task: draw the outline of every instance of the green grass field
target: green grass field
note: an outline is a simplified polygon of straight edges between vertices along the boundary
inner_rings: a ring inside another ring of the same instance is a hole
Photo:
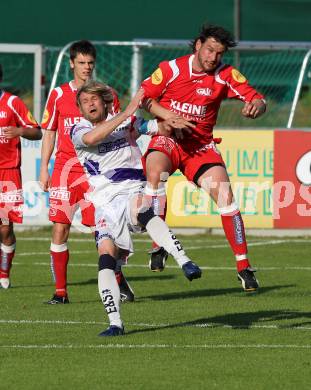
[[[18,248],[12,275],[12,289],[0,291],[0,389],[215,389],[309,389],[311,381],[311,244],[310,239],[249,238],[250,259],[258,269],[257,275],[261,286],[260,293],[247,295],[242,290],[236,276],[233,258],[224,238],[213,236],[191,236],[181,238],[188,253],[203,269],[202,279],[189,282],[170,257],[164,273],[153,273],[147,268],[149,243],[147,236],[135,237],[136,254],[130,259],[130,264],[124,271],[135,292],[136,302],[121,305],[126,336],[104,339],[96,336],[109,325],[97,291],[97,257],[94,244],[89,235],[72,234],[70,238],[69,291],[70,305],[49,306],[42,304],[54,294],[49,265],[49,233],[45,231],[18,233]]]

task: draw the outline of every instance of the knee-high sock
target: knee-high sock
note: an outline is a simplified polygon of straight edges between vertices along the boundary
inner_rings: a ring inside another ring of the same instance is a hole
[[[236,260],[236,264],[238,272],[250,266],[247,256],[247,245],[243,220],[240,212],[236,204],[232,203],[231,205],[219,209],[221,216],[223,227],[225,234],[235,256]]]
[[[115,259],[109,255],[101,255],[99,259],[98,286],[99,294],[109,319],[110,325],[114,325],[122,328],[122,323],[120,313],[120,290],[116,278],[114,270],[116,263]]]
[[[0,278],[9,278],[10,272],[12,265],[13,257],[14,259],[16,245],[15,243],[9,246],[5,245],[2,242],[1,247],[1,251],[0,274]]]
[[[67,296],[67,267],[69,259],[69,251],[66,243],[58,245],[58,244],[51,243],[50,251],[51,259],[51,267],[53,278],[54,278],[56,295],[61,296]]]
[[[153,189],[147,182],[147,184],[144,190],[145,198],[148,202],[148,203],[153,210],[155,215],[158,215],[161,219],[165,221],[166,214],[167,208],[167,199],[166,195],[165,182],[160,182],[158,188],[159,189]],[[153,241],[152,246],[153,249],[157,248],[158,244],[157,243]]]
[[[166,223],[158,216],[153,216],[146,225],[146,229],[150,236],[158,245],[163,247],[168,253],[172,255],[180,267],[184,264],[190,260],[187,256],[180,242],[174,233],[170,231]]]

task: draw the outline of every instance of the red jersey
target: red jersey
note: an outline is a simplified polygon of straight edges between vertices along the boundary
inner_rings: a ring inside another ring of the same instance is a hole
[[[216,122],[221,102],[226,98],[236,98],[246,102],[250,102],[255,99],[264,97],[249,85],[245,77],[236,69],[230,65],[220,64],[214,72],[210,73],[194,73],[192,66],[194,55],[188,55],[169,61],[161,62],[158,69],[148,78],[142,83],[145,93],[145,97],[157,99],[162,106],[196,124],[196,128],[192,130],[192,134],[184,137],[184,140],[176,140],[185,151],[190,152],[202,145],[210,143],[213,138],[213,128]]]
[[[36,127],[40,127],[22,100],[18,97],[2,90],[0,90],[0,169],[20,168],[21,164],[21,146],[20,137],[16,137],[11,139],[6,138],[3,131],[5,128],[10,126],[17,127]]]
[[[82,115],[76,103],[76,98],[77,88],[75,88],[72,81],[53,89],[48,98],[41,126],[45,129],[59,132],[58,133],[58,137],[55,164],[55,168],[62,170],[65,165],[70,159],[70,163],[68,167],[71,171],[84,173],[83,169],[77,158],[70,136],[70,129],[82,119]],[[116,93],[113,91],[114,98],[113,107],[115,113],[119,112],[120,106]]]

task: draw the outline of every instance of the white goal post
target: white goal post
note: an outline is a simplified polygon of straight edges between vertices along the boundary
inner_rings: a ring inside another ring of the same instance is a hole
[[[28,93],[31,99],[25,102],[30,109],[31,107],[35,118],[40,123],[45,100],[45,87],[44,83],[45,67],[45,50],[42,45],[22,44],[2,44],[0,46],[0,64],[4,59],[4,69],[3,86],[6,90],[5,84],[10,77],[9,86],[9,91],[13,90],[16,91],[22,90],[21,81],[26,80]],[[31,141],[21,138],[22,150],[22,166],[23,190],[25,203],[24,214],[24,221],[23,225],[44,225],[48,224],[47,213],[47,195],[43,193],[38,184],[37,180],[39,174],[41,141]],[[9,63],[11,65],[5,65],[5,58],[8,54],[12,57]],[[26,56],[32,59],[30,61],[26,60]],[[33,54],[33,58],[29,57]],[[32,72],[30,79],[30,72]],[[29,85],[27,79],[30,81]]]

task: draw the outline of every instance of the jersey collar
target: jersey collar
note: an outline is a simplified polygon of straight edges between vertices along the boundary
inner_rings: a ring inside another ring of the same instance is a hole
[[[194,54],[192,54],[189,58],[189,72],[190,78],[193,76],[203,76],[207,73],[201,72],[203,73],[194,73],[193,70],[193,66],[192,68],[194,58]]]
[[[77,89],[74,85],[74,80],[71,80],[69,83],[70,89],[71,87],[72,92],[76,92],[78,88]]]
[[[192,66],[194,58],[194,54],[192,54],[189,58],[189,71],[190,79],[193,76],[203,76],[207,74],[207,73],[204,72],[200,73],[195,73],[193,72],[193,68]],[[219,73],[219,71],[224,65],[221,61],[214,71],[215,74]]]

